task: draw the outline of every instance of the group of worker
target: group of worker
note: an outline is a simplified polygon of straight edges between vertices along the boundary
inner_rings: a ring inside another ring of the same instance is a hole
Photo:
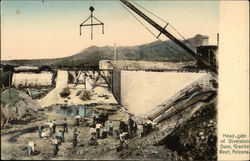
[[[48,121],[47,122],[49,132],[48,135],[51,139],[53,155],[54,158],[56,156],[59,150],[59,145],[61,145],[61,143],[65,141],[64,136],[65,131],[67,134],[68,132],[67,118],[64,118],[62,124],[63,128],[57,131],[56,129],[57,125],[56,123],[56,119]],[[35,150],[35,145],[34,141],[30,141],[28,144],[28,157],[32,156],[34,154]],[[39,138],[42,138],[48,136],[45,134],[46,132],[43,133],[43,131],[45,127],[41,121],[38,127],[38,132]],[[74,146],[76,141],[74,141],[78,139],[77,138],[75,134],[77,130],[75,129],[73,133],[73,139],[72,144],[73,142],[73,148]]]
[[[127,149],[129,147],[128,144],[128,139],[131,139],[136,136],[137,132],[137,123],[130,117],[128,120],[128,126],[125,122],[121,121],[120,120],[119,131],[119,137],[120,143],[118,147],[117,148],[117,152],[121,151],[123,149],[123,145],[125,145]]]
[[[97,139],[103,139],[107,137],[107,135],[113,136],[113,122],[111,121],[110,120],[105,128],[105,122],[104,125],[102,123],[98,122],[95,123],[97,124],[93,124],[90,129],[90,133],[91,137],[89,143],[89,145],[97,145],[98,143],[97,144]]]
[[[103,139],[107,137],[109,134],[109,136],[113,136],[114,132],[114,128],[113,123],[110,119],[105,125],[105,121],[102,121],[98,120],[98,116],[94,113],[93,119],[93,123],[90,129],[90,133],[91,137],[88,143],[90,145],[98,145],[97,139]],[[56,122],[57,120],[55,119],[48,122],[49,132],[49,136],[51,139],[52,145],[53,157],[54,157],[58,154],[59,150],[59,145],[61,145],[64,141],[65,143],[64,134],[68,132],[68,128],[67,119],[65,118],[64,117],[62,125],[62,129],[61,129],[56,132],[57,125]],[[121,121],[120,122],[118,133],[119,138],[120,142],[119,147],[117,147],[117,151],[119,151],[123,149],[123,145],[125,145],[127,149],[128,147],[128,139],[130,139],[136,136],[137,130],[137,123],[130,118],[129,117],[127,125],[125,122]],[[76,149],[78,142],[78,136],[80,133],[76,127],[73,131],[72,147]],[[29,142],[28,147],[28,154],[29,158],[33,153],[34,155],[35,143],[33,142]],[[38,127],[38,133],[40,138],[44,137],[43,136],[42,134],[44,127],[41,121]],[[75,126],[80,126],[80,118],[79,113],[77,113],[75,119]]]

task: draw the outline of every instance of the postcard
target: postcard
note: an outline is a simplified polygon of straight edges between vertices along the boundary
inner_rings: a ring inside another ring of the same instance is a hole
[[[1,6],[1,160],[8,160],[194,160],[249,160],[249,55],[249,5],[247,1],[181,1],[153,0],[39,0],[28,1],[2,0]]]

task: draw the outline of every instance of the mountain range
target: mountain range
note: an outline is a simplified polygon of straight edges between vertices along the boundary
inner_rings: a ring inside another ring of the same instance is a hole
[[[71,56],[61,58],[47,59],[33,59],[11,60],[2,60],[0,64],[6,64],[16,66],[26,65],[31,66],[43,66],[45,65],[50,66],[53,68],[61,68],[68,67],[75,68],[98,69],[100,59],[101,60],[113,60],[114,56],[114,47],[110,46],[99,47],[97,46],[91,46]],[[169,40],[163,41],[158,40],[151,43],[141,45],[133,46],[121,46],[116,48],[117,60],[130,60],[151,61],[174,62],[180,62],[195,61],[188,53],[178,46],[173,42]],[[192,38],[188,39],[189,45],[184,41],[182,42],[191,48],[191,45],[195,47],[202,45],[202,41],[206,36],[198,34]]]

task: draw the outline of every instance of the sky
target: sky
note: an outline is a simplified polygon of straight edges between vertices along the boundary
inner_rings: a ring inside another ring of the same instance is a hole
[[[118,46],[133,46],[153,42],[157,39],[125,9],[123,7],[119,1],[83,0],[46,0],[42,1],[30,0],[21,1],[11,0],[3,0],[1,3],[1,60],[20,59],[28,59],[55,58],[73,55],[88,47],[93,45],[98,46],[114,46],[114,42]],[[187,38],[193,37],[197,34],[208,35],[210,44],[216,44],[216,34],[218,33],[219,5],[219,1],[156,1],[151,0],[145,1],[129,1],[163,27],[167,24],[165,22],[152,15],[136,4],[137,3],[171,24],[180,33]],[[94,38],[91,40],[89,27],[82,28],[82,36],[79,35],[79,25],[90,16],[89,6],[93,6],[95,10],[93,13],[95,17],[104,23],[104,33],[103,35],[101,26],[94,26]],[[152,31],[154,35],[158,35],[159,31],[154,28],[135,14],[133,13],[136,17],[140,19],[146,27]],[[166,29],[178,38],[180,37],[169,25]],[[167,40],[165,36],[161,34],[160,39]]]

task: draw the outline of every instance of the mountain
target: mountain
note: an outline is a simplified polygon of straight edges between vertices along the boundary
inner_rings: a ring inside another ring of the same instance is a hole
[[[154,61],[163,61],[176,62],[195,61],[192,57],[187,54],[188,53],[178,46],[173,42],[169,40],[163,42],[159,41],[152,42],[152,43],[135,46],[125,46],[117,47],[117,60],[133,60]],[[99,61],[104,59],[109,60],[113,59],[114,55],[113,56],[114,51],[113,47],[109,46],[100,47],[96,46],[92,46],[85,49],[74,55],[67,57],[51,59],[45,59],[17,60],[13,60],[1,61],[2,64],[6,64],[18,66],[23,65],[41,66],[46,65],[54,67],[52,68],[73,67],[79,67],[89,69],[98,69]],[[203,40],[207,36],[203,36],[198,34],[194,37],[187,40],[189,43],[196,47],[201,45]],[[187,46],[192,47],[185,42],[184,42]]]

